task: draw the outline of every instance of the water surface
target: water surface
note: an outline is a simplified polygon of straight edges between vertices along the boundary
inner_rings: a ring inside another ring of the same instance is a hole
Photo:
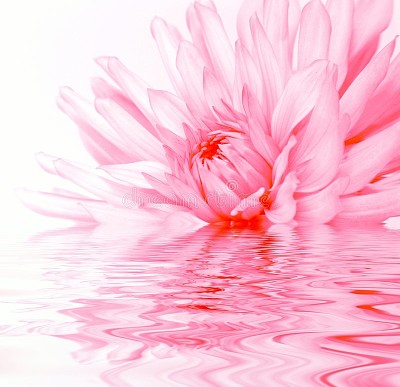
[[[194,231],[164,227],[132,227],[118,229],[105,227],[80,227],[37,234],[19,243],[3,240],[0,264],[0,385],[7,386],[167,386],[227,386],[315,386],[398,387],[400,383],[400,232],[379,226],[343,228],[327,226],[291,228],[286,226],[275,226],[269,229],[221,228],[210,226]]]

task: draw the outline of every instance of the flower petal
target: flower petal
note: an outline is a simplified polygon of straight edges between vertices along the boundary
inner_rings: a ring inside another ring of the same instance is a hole
[[[388,26],[393,14],[393,0],[360,0],[355,3],[353,22],[353,27],[349,57],[348,73],[341,90],[341,95],[347,89],[358,75],[364,68],[375,54],[380,41],[380,35]]]
[[[393,41],[376,55],[360,74],[348,89],[341,99],[340,104],[341,110],[341,114],[348,114],[351,120],[351,127],[349,133],[344,133],[348,139],[358,133],[355,125],[363,113],[369,98],[386,76],[395,45],[395,41]]]
[[[326,77],[328,65],[327,61],[317,61],[308,67],[298,72],[291,77],[283,93],[278,102],[272,118],[271,133],[272,137],[279,146],[282,149],[295,126],[303,119],[307,116],[314,107],[321,92],[321,88]]]
[[[163,19],[157,17],[152,21],[151,30],[153,37],[156,41],[164,65],[175,90],[180,96],[185,97],[185,89],[180,75],[177,69],[176,64],[177,51],[180,43],[183,39],[178,30],[164,21]]]
[[[342,176],[348,176],[350,180],[349,184],[344,194],[351,194],[361,189],[373,179],[398,153],[400,141],[400,124],[398,123],[392,127],[367,138],[363,141],[352,146],[349,149],[345,154],[339,170]]]
[[[268,122],[271,121],[273,112],[276,106],[277,102],[283,91],[285,74],[282,74],[277,60],[271,44],[258,18],[254,17],[251,20],[251,30],[254,43],[255,56],[256,56],[260,69],[262,80],[263,93],[262,104],[264,115]]]
[[[323,59],[328,59],[329,48],[331,33],[331,22],[328,14],[324,6],[320,0],[313,0],[304,7],[301,17],[299,37],[298,58],[298,68],[301,69],[306,67],[316,60]]]
[[[171,173],[170,169],[165,165],[161,163],[149,161],[143,161],[134,163],[118,165],[105,165],[100,167],[100,169],[104,170],[116,179],[120,180],[131,185],[138,187],[149,188],[153,188],[151,184],[149,184],[147,180],[142,174],[145,173],[150,175],[160,180],[165,180],[165,173]]]
[[[179,98],[173,94],[165,91],[149,89],[148,92],[151,106],[161,126],[165,127],[174,133],[182,137],[184,136],[184,131],[182,126],[184,123],[192,125],[194,121],[193,118],[188,111],[184,102]]]
[[[337,85],[339,89],[346,78],[348,65],[348,57],[350,46],[353,22],[354,2],[347,0],[328,0],[326,7],[330,17],[332,30],[329,48],[329,60],[337,65],[338,69],[338,76]]]
[[[213,69],[217,77],[222,80],[227,90],[231,90],[233,85],[235,64],[234,50],[225,30],[220,17],[216,11],[208,7],[196,2],[194,6],[199,22],[202,28],[202,32],[207,49],[213,65]]]
[[[278,187],[274,201],[271,210],[265,210],[265,214],[270,221],[274,223],[287,223],[293,220],[296,213],[296,201],[293,196],[295,191],[297,187],[298,181],[296,177],[294,172],[290,172],[286,177],[282,184]]]
[[[283,74],[283,78],[285,81],[290,73],[291,63],[290,65],[289,42],[289,26],[288,22],[289,8],[289,0],[270,0],[264,1],[263,14],[263,24],[269,40],[271,43],[280,68]]]
[[[400,188],[395,188],[397,189],[387,190],[381,192],[365,195],[358,195],[342,198],[343,211],[335,218],[339,221],[352,222],[382,222],[390,217],[399,216],[400,214]]]
[[[324,189],[313,194],[308,195],[301,198],[297,199],[297,210],[295,220],[316,223],[326,223],[330,221],[342,210],[342,206],[340,196],[343,193],[348,182],[348,178],[339,178],[326,187]]]
[[[130,71],[120,62],[118,58],[112,57],[100,57],[96,59],[96,61],[118,85],[126,94],[152,124],[154,123],[154,118],[146,91],[151,87],[136,75]]]
[[[129,149],[132,155],[141,160],[156,161],[165,162],[164,151],[161,142],[145,129],[137,123],[130,114],[113,101],[108,99],[97,99],[95,105],[97,110],[109,123],[116,131]]]
[[[308,125],[298,133],[297,137],[299,141],[298,145],[292,151],[290,164],[292,169],[296,171],[297,176],[300,182],[296,192],[313,192],[321,189],[327,186],[334,178],[338,174],[338,169],[343,153],[343,142],[339,130],[339,99],[336,87],[336,78],[334,73],[332,76],[326,80],[319,99],[313,111]]]
[[[63,195],[29,190],[25,189],[18,189],[16,193],[18,197],[25,206],[36,212],[46,216],[68,219],[79,222],[94,222],[94,219],[90,215],[79,203],[96,203],[96,200],[86,199],[78,199],[75,197],[71,197]]]
[[[203,86],[203,73],[205,66],[203,59],[197,48],[192,43],[185,41],[181,42],[179,47],[176,61],[178,70],[183,80],[188,98],[187,102],[191,109],[195,109],[205,115],[210,115],[210,111],[204,97]]]

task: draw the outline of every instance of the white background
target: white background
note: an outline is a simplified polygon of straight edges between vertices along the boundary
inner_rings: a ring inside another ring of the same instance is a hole
[[[157,88],[170,88],[148,26],[155,15],[161,16],[186,31],[185,20],[185,10],[192,0],[55,0],[14,0],[0,3],[0,114],[1,145],[0,154],[0,200],[1,228],[11,231],[48,224],[53,225],[58,223],[31,213],[19,204],[14,195],[13,188],[21,186],[40,188],[48,187],[50,178],[35,165],[34,152],[43,151],[59,156],[84,162],[91,162],[81,144],[73,123],[56,108],[55,101],[59,86],[68,85],[90,98],[89,82],[91,77],[102,73],[91,59],[101,55],[116,55],[130,68]],[[235,15],[240,5],[241,0],[214,0],[234,40]],[[392,36],[399,31],[400,9],[400,0],[395,0],[396,10],[392,25],[386,36]]]

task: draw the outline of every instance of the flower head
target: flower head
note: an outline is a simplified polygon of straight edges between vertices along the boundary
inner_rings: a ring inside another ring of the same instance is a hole
[[[297,221],[325,223],[333,219],[382,221],[391,216],[400,215],[400,56],[393,58],[395,40],[378,51],[381,34],[390,23],[393,0],[328,0],[325,5],[321,0],[311,0],[302,8],[297,0],[245,0],[237,19],[238,38],[235,44],[230,41],[212,1],[196,1],[186,12],[190,36],[184,38],[177,29],[158,18],[153,21],[151,29],[175,92],[154,90],[126,68],[117,58],[103,57],[96,60],[112,80],[95,79],[93,83],[95,98],[94,107],[68,88],[61,89],[58,105],[79,127],[84,144],[100,166],[94,169],[82,167],[70,162],[39,153],[38,158],[43,168],[73,182],[92,195],[84,196],[62,191],[51,194],[26,191],[22,199],[36,211],[78,220],[103,219],[111,212],[126,218],[134,207],[153,208],[162,205],[163,211],[187,211],[208,222],[249,220],[262,216],[274,223]]]

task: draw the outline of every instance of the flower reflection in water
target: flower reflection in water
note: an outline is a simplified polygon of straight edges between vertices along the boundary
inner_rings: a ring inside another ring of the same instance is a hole
[[[345,229],[326,226],[292,228],[286,226],[223,229],[215,226],[208,226],[182,235],[182,229],[154,226],[131,231],[126,226],[124,236],[104,228],[79,228],[42,234],[27,243],[27,249],[34,247],[33,258],[41,257],[45,280],[52,282],[51,295],[48,287],[37,303],[64,316],[65,321],[47,321],[40,333],[80,344],[73,356],[78,364],[101,364],[101,382],[113,386],[398,386],[398,369],[400,360],[399,297],[399,272],[400,232],[379,226]],[[37,309],[25,309],[24,320],[31,323],[3,331],[3,335],[23,334],[36,329],[34,318]]]

